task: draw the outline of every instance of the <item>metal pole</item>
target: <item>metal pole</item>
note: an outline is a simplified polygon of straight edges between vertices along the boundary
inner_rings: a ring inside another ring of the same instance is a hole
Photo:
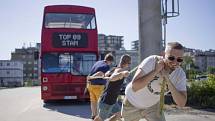
[[[162,20],[161,11],[161,1],[159,0],[139,0],[138,2],[139,26],[139,39],[140,43],[139,47],[140,61],[141,61],[145,58],[150,55],[156,54],[160,54],[160,53],[162,49],[162,29],[161,18]]]

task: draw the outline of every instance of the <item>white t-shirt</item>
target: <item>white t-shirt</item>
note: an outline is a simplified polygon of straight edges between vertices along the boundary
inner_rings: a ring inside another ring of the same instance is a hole
[[[148,83],[145,87],[135,92],[133,91],[132,86],[132,82],[129,83],[126,88],[125,93],[126,98],[128,99],[131,104],[138,108],[146,108],[151,106],[159,102],[160,98],[160,96],[159,94],[161,89],[160,89],[163,78],[160,77],[160,75],[157,75],[153,80]],[[169,75],[169,78],[178,91],[186,91],[186,77],[185,73],[181,67],[177,68]],[[154,55],[152,55],[142,61],[138,68],[141,68],[144,74],[147,74],[153,70],[154,70],[156,62],[157,62],[157,58],[162,58],[162,57]]]

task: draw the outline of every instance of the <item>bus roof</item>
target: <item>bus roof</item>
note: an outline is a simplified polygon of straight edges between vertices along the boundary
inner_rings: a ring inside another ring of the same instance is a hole
[[[81,6],[75,5],[49,5],[51,6],[47,6],[44,8],[44,12],[47,13],[47,12],[62,13],[72,13],[70,12],[75,13],[91,13],[95,14],[95,9],[90,7]]]

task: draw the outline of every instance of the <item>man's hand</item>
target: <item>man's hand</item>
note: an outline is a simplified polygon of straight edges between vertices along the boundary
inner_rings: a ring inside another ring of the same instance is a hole
[[[160,73],[162,77],[166,78],[165,79],[169,78],[169,72],[167,70],[163,69],[162,69]]]
[[[155,72],[158,73],[162,70],[164,69],[164,61],[163,60],[159,60],[159,62],[158,60],[155,66]]]
[[[130,71],[125,71],[121,72],[123,75],[123,77],[128,77],[130,73],[128,72]]]
[[[104,73],[100,71],[96,73],[91,76],[87,76],[87,80],[90,81],[91,80],[100,78],[104,78]]]
[[[164,78],[168,85],[168,87],[172,95],[173,99],[177,105],[181,107],[185,106],[187,98],[187,92],[185,91],[178,91],[169,78],[169,71],[168,71],[164,69],[161,71],[161,76],[164,77]]]
[[[105,77],[108,77],[112,75],[116,68],[119,68],[117,67],[111,67],[113,68],[105,73]]]

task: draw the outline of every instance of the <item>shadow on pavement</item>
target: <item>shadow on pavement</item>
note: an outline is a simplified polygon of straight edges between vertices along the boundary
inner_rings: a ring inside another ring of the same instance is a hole
[[[211,113],[215,113],[215,108],[204,108],[196,106],[192,106],[192,104],[190,107],[196,110],[207,112]]]
[[[67,101],[69,100],[64,101],[60,100],[61,101],[53,101],[48,103],[44,103],[43,107],[51,110],[54,111],[65,114],[74,116],[78,117],[85,118],[89,119],[91,114],[90,105],[90,103],[89,102],[77,101]]]

